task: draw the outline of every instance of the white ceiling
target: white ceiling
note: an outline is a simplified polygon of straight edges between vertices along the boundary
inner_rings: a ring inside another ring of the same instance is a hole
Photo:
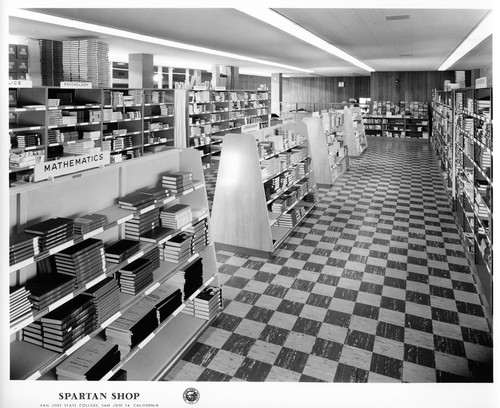
[[[357,58],[377,71],[435,71],[470,32],[489,12],[484,9],[387,9],[275,8],[277,12]],[[163,39],[194,45],[302,68],[313,70],[315,75],[333,76],[350,75],[369,75],[369,73],[235,9],[225,8],[155,8],[134,9],[96,8],[44,8],[31,10],[46,14],[87,22]],[[239,66],[241,73],[269,74],[273,71],[303,76],[308,74],[269,65],[156,45],[133,40],[22,19],[15,17],[9,17],[9,32],[11,36],[28,38],[62,40],[84,37],[97,36],[110,45],[110,58],[115,61],[128,61],[128,53],[150,53],[154,55],[154,64],[159,65],[205,69],[209,70],[214,64]],[[485,68],[492,69],[492,41],[490,37],[449,69],[454,70]],[[395,16],[408,15],[408,19],[386,20],[386,16]]]

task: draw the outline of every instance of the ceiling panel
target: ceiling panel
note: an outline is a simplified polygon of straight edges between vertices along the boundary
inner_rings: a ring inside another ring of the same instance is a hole
[[[280,8],[276,11],[379,71],[435,70],[487,13],[487,10],[417,9],[359,9]],[[56,16],[69,18],[155,37],[232,53],[312,70],[318,75],[370,75],[359,68],[237,10],[228,8],[167,8],[123,9],[107,8],[98,9],[86,8],[44,8],[31,10]],[[128,53],[145,52],[154,54],[156,65],[173,65],[187,67],[209,67],[215,64],[239,66],[241,71],[250,71],[264,73],[279,72],[305,75],[298,72],[241,60],[198,53],[105,35],[101,38],[110,44],[110,53],[113,58],[127,59]],[[70,29],[11,17],[9,31],[12,35],[52,39],[68,39],[76,35],[97,35],[91,32],[81,32]],[[474,57],[461,59],[453,69],[471,69],[491,65],[491,43],[474,51]],[[409,19],[387,19],[385,17],[407,15]]]

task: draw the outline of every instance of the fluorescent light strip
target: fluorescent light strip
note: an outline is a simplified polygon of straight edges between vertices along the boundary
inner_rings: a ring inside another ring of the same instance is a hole
[[[365,64],[354,57],[324,40],[274,11],[267,8],[250,8],[237,8],[237,10],[254,17],[283,31],[297,38],[325,51],[369,72],[374,72],[375,70],[371,67]]]
[[[473,49],[490,35],[492,34],[494,25],[493,24],[493,16],[491,11],[476,27],[468,36],[455,50],[444,62],[438,69],[438,71],[445,71],[449,68]]]
[[[298,71],[308,73],[313,73],[312,70],[305,69],[287,65],[249,57],[231,53],[181,43],[150,36],[143,35],[136,33],[107,27],[95,24],[87,23],[76,20],[52,16],[40,13],[19,9],[13,9],[8,12],[10,16],[73,28],[114,36],[155,44],[174,48],[220,56],[224,57],[252,62],[265,65],[269,65],[287,69],[288,70]]]

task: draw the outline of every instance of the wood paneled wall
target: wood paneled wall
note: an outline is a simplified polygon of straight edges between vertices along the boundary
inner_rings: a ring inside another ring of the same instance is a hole
[[[401,72],[375,72],[371,74],[371,90],[370,94],[373,101],[419,101],[423,102],[432,100],[432,89],[443,90],[443,85],[445,80],[455,81],[455,71],[449,71],[442,72],[438,71],[403,71]]]
[[[301,77],[283,78],[283,93],[282,102],[323,103],[338,103],[349,100],[351,98],[370,97],[370,76],[351,76],[349,77]],[[343,82],[345,87],[338,87],[338,82]]]
[[[262,84],[266,84],[270,91],[271,85],[271,77],[266,77],[249,75],[245,75],[239,74],[239,82],[238,89],[244,89],[251,90],[256,89]]]

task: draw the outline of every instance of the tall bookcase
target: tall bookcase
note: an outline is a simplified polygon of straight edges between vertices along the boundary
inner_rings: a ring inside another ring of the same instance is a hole
[[[212,89],[208,90],[189,90],[189,117],[188,146],[199,150],[202,157],[204,168],[208,168],[217,163],[220,156],[220,144],[225,134],[239,132],[244,125],[255,123],[259,123],[261,128],[269,126],[270,114],[269,104],[270,104],[269,94],[267,90],[223,90]]]
[[[344,137],[348,150],[349,156],[354,157],[360,156],[366,149],[368,145],[365,131],[363,123],[362,113],[360,107],[344,107]]]
[[[294,132],[295,123],[288,123],[265,128],[259,131],[245,134],[230,133],[224,137],[212,212],[214,239],[217,248],[265,256],[271,255],[283,241],[313,208],[317,199],[315,177],[309,153],[308,141]]]
[[[385,137],[405,138],[420,139],[429,139],[429,122],[427,117],[393,116],[383,116],[365,115],[363,120],[366,134],[369,135]]]
[[[138,89],[74,89],[54,87],[35,87],[31,88],[9,88],[9,131],[11,142],[9,173],[11,182],[30,178],[36,163],[53,160],[68,155],[90,152],[95,148],[110,152],[111,162],[117,162],[161,151],[165,147],[174,146],[174,90]]]
[[[435,91],[433,99],[433,127],[432,142],[442,169],[445,183],[450,194],[451,202],[461,228],[466,245],[469,250],[471,263],[477,272],[487,302],[492,306],[493,238],[493,146],[492,142],[493,130],[493,92],[492,88],[466,88],[449,91]]]
[[[105,339],[105,330],[146,296],[154,293],[161,286],[179,287],[179,275],[194,263],[201,261],[203,269],[201,286],[141,342],[131,348],[130,352],[121,355],[121,361],[102,378],[109,379],[120,369],[127,370],[127,378],[133,380],[155,380],[163,377],[211,323],[216,315],[207,321],[181,312],[192,299],[207,285],[219,286],[217,267],[207,200],[202,166],[198,153],[192,149],[173,149],[106,167],[87,171],[77,177],[65,176],[55,180],[31,184],[10,190],[10,234],[22,232],[26,226],[55,217],[75,218],[87,214],[101,214],[107,217],[107,224],[82,235],[75,234],[63,242],[32,257],[10,266],[10,285],[15,287],[24,285],[40,273],[50,274],[57,273],[50,268],[42,270],[41,266],[63,250],[93,237],[103,241],[104,248],[125,237],[125,223],[137,217],[147,215],[159,209],[177,204],[187,204],[193,211],[193,223],[200,221],[207,222],[209,242],[197,252],[193,252],[188,259],[178,263],[159,261],[159,267],[153,271],[153,281],[134,295],[120,292],[118,312],[84,336],[78,337],[70,348],[61,353],[56,352],[22,340],[22,330],[32,323],[39,321],[49,312],[71,300],[108,277],[117,278],[120,269],[141,257],[154,257],[158,247],[189,228],[192,224],[187,224],[179,230],[172,230],[160,240],[151,242],[139,239],[140,249],[127,257],[118,264],[107,262],[102,273],[81,287],[76,286],[71,292],[59,298],[55,297],[48,307],[30,313],[10,326],[11,380],[56,380],[55,367],[91,339]],[[162,197],[146,207],[135,211],[123,209],[117,203],[119,198],[141,189],[162,185],[162,174],[177,171],[190,172],[194,180],[192,186],[182,192]]]
[[[349,167],[349,158],[347,146],[344,142],[343,131],[344,128],[343,111],[331,111],[329,112],[323,112],[320,117],[306,117],[301,120],[306,126],[315,178],[318,186],[332,186],[335,182]]]

